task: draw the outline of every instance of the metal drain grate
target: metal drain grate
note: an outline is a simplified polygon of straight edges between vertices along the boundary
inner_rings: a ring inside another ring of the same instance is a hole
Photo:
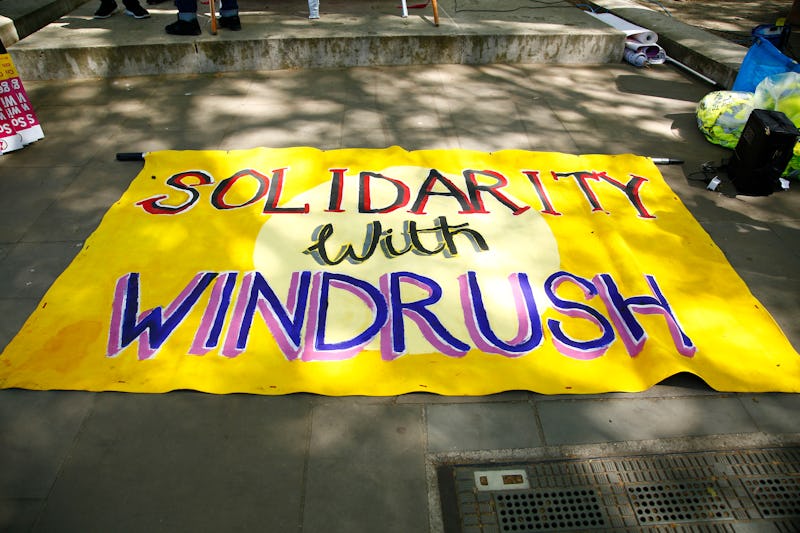
[[[800,478],[784,478],[745,479],[743,482],[760,513],[766,517],[800,517]]]
[[[677,531],[708,532],[761,531],[765,530],[792,533],[800,531],[800,448],[767,449],[564,460],[549,460],[515,464],[443,465],[437,470],[446,533],[495,533],[543,531],[577,532],[597,530],[633,533]]]
[[[550,491],[517,491],[494,495],[494,499],[500,530],[507,532],[517,531],[521,532],[536,531],[561,531],[569,529],[577,529],[582,530],[603,528],[608,524],[598,498],[593,488],[564,488]]]
[[[720,489],[713,484],[686,481],[663,484],[644,484],[627,487],[629,499],[635,511],[640,524],[665,524],[714,520],[729,520],[733,519],[733,514],[724,500],[719,497]]]

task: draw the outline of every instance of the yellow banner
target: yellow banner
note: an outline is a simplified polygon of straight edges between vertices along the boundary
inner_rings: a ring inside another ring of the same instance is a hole
[[[184,388],[216,393],[283,394],[302,391],[331,395],[392,395],[419,390],[451,395],[479,395],[508,390],[530,390],[548,394],[643,390],[673,374],[691,371],[720,391],[800,391],[800,356],[647,158],[510,151],[487,153],[458,150],[407,151],[396,148],[322,151],[311,148],[261,149],[224,152],[168,151],[147,154],[144,167],[0,358],[0,387],[161,392]]]

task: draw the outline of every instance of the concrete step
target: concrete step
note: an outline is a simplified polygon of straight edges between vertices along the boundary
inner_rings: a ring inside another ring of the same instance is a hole
[[[438,0],[440,24],[434,26],[432,8],[409,9],[409,17],[401,17],[400,0],[322,0],[320,21],[309,22],[306,2],[302,0],[239,0],[242,31],[222,30],[211,36],[207,4],[199,4],[202,35],[195,37],[169,36],[163,27],[175,20],[175,8],[171,1],[149,6],[142,0],[152,18],[136,20],[119,12],[109,19],[97,20],[91,17],[99,4],[95,0],[82,5],[9,48],[23,79],[36,80],[330,67],[427,64],[546,63],[565,64],[602,64],[621,60],[624,36],[565,1],[532,2],[528,0]]]
[[[7,47],[30,35],[62,16],[72,11],[90,0],[0,0],[0,39],[3,43]]]

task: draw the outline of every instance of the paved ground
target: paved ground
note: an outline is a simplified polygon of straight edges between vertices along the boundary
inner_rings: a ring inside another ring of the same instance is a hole
[[[774,24],[778,19],[787,17],[794,0],[752,1],[702,0],[632,0],[650,9],[665,13],[683,22],[703,29],[744,46],[749,46],[752,37],[751,30],[760,24]]]
[[[211,395],[182,390],[163,395],[11,390],[0,391],[0,531],[200,531],[409,532],[442,530],[435,468],[442,463],[496,461],[792,446],[800,445],[800,396],[787,394],[735,394],[712,391],[696,378],[676,376],[644,393],[549,397],[517,390],[486,397],[442,397],[420,394],[376,398],[358,397]],[[409,149],[447,147],[491,150],[515,148],[582,153],[633,153],[683,158],[687,164],[662,168],[667,181],[719,245],[756,296],[770,310],[796,348],[800,350],[800,188],[763,198],[736,197],[728,183],[715,193],[692,179],[702,162],[727,157],[730,153],[705,142],[694,123],[694,107],[710,87],[668,66],[644,69],[615,64],[589,67],[526,65],[372,67],[25,83],[47,138],[0,160],[0,344],[7,343],[141,167],[113,161],[115,152],[309,145],[321,148],[402,146]]]

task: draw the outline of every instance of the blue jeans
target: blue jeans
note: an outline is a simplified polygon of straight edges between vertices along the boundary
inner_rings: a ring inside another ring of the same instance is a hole
[[[197,0],[175,0],[176,7],[179,13],[197,13]],[[221,0],[221,5],[217,8],[221,11],[230,11],[234,10],[238,11],[238,5],[237,0]]]

